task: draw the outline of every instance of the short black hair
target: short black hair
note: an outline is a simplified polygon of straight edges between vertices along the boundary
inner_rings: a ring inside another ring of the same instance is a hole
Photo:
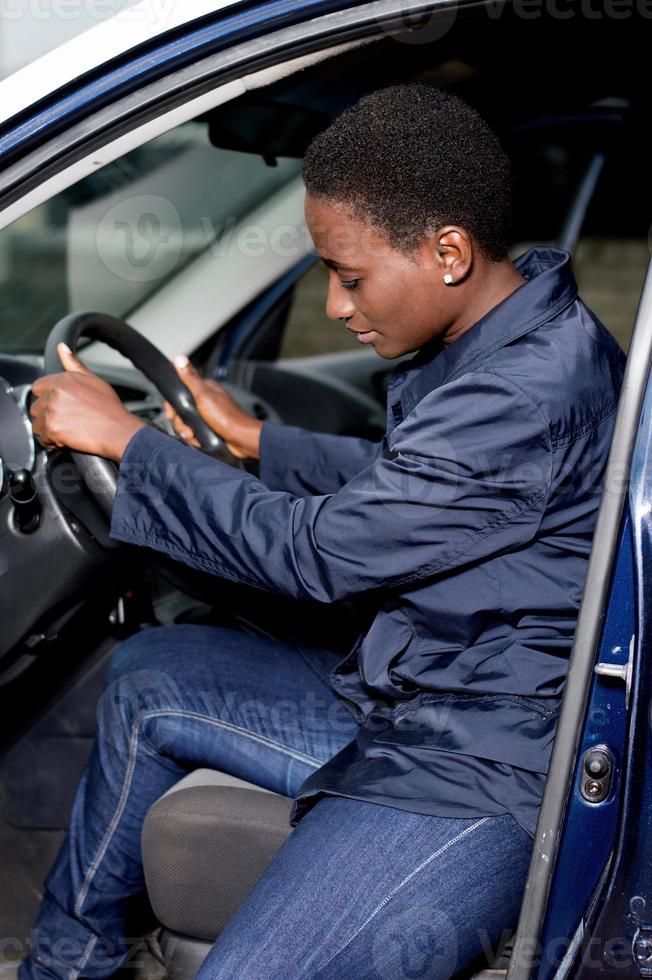
[[[448,223],[463,227],[490,261],[498,261],[506,257],[512,214],[512,180],[509,160],[495,133],[476,111],[457,95],[422,84],[412,83],[392,86],[372,92],[344,112],[313,139],[305,154],[303,171],[307,192],[316,197],[345,204],[386,235],[392,244],[404,251],[413,251],[423,236]]]

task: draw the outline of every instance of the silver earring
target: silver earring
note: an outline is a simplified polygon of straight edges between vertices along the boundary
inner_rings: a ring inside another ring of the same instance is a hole
[[[452,274],[448,273],[444,276],[443,280],[446,285],[448,285],[452,284],[453,280]]]

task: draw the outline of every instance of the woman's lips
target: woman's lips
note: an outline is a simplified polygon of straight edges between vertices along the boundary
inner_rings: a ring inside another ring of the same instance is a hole
[[[353,331],[356,335],[356,339],[359,343],[364,344],[370,343],[378,338],[378,334],[374,329],[369,331]]]

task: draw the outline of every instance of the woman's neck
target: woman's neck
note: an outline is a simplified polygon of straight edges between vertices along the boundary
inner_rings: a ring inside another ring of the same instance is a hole
[[[507,258],[499,262],[487,262],[475,270],[463,287],[468,293],[461,313],[442,338],[444,345],[448,346],[470,329],[492,309],[527,281],[516,268],[510,259]]]

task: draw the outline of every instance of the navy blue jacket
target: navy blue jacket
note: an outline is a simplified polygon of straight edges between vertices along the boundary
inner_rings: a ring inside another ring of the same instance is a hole
[[[334,688],[360,720],[359,736],[307,780],[300,790],[294,820],[322,793],[338,794],[430,814],[469,817],[510,812],[530,834],[534,831],[581,596],[624,365],[621,349],[579,298],[567,251],[540,246],[521,255],[514,264],[527,281],[448,347],[431,344],[395,370],[388,391],[387,433],[380,444],[265,423],[262,430],[260,479],[237,471],[146,426],[131,439],[122,462],[110,533],[120,540],[149,547],[215,575],[295,597],[325,602],[364,595],[377,611],[370,628],[332,675]]]

